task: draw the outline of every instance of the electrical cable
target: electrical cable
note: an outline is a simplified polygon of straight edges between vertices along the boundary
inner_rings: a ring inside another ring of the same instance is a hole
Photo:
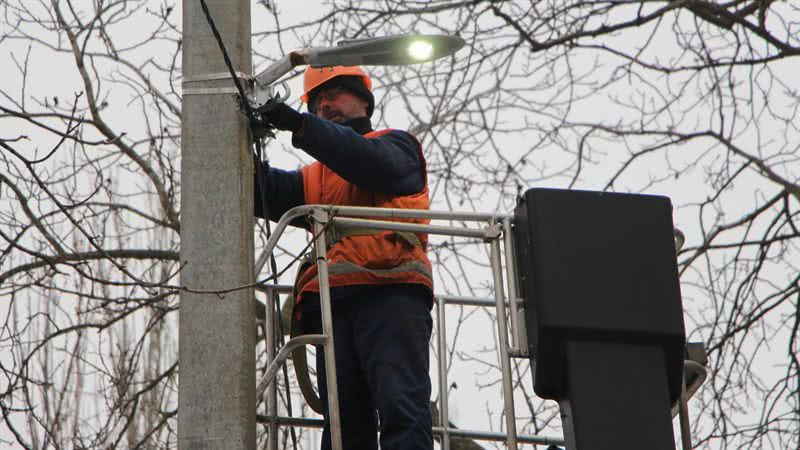
[[[271,98],[264,104],[254,109],[250,104],[247,94],[241,83],[240,79],[236,74],[224,43],[208,8],[205,0],[200,0],[202,9],[220,50],[227,68],[239,93],[238,98],[239,106],[241,110],[249,120],[251,131],[256,138],[269,137],[274,137],[274,127],[267,121],[263,119],[263,115],[273,109],[277,104],[282,102],[282,98]]]
[[[248,118],[251,118],[253,114],[252,109],[248,102],[246,93],[234,69],[221,36],[209,11],[205,0],[200,0],[201,6],[208,23],[221,51],[226,65],[229,71],[239,93],[241,101],[240,104]]]

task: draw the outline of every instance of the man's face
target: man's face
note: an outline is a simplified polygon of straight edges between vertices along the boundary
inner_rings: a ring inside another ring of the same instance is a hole
[[[324,119],[338,123],[342,123],[348,120],[367,116],[366,111],[368,104],[365,100],[345,89],[340,87],[334,87],[330,88],[324,88],[319,92],[314,100],[316,108],[316,115]]]

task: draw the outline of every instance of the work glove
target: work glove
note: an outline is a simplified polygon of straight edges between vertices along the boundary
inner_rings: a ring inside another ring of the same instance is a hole
[[[259,120],[255,118],[250,118],[250,127],[254,138],[259,139],[267,138],[267,137],[271,138],[275,137],[272,126],[267,122]]]
[[[293,108],[281,102],[282,103],[277,103],[271,108],[263,113],[262,117],[271,125],[276,129],[294,132],[298,131],[302,127],[303,121],[303,115]]]

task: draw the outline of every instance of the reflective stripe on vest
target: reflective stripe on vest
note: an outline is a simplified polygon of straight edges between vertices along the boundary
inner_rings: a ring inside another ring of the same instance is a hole
[[[410,261],[393,268],[385,269],[368,269],[357,265],[348,261],[342,261],[329,265],[329,276],[364,273],[368,273],[379,276],[398,274],[416,273],[428,278],[432,278],[432,273],[425,264],[419,261]],[[303,280],[306,285],[306,290],[318,291],[318,273],[315,273],[313,277],[307,280]],[[309,289],[309,286],[313,284],[313,288]]]
[[[431,271],[421,261],[413,260],[392,268],[384,269],[370,269],[359,266],[349,261],[340,261],[329,265],[329,274],[334,275],[338,275],[365,272],[379,276],[407,272],[415,272],[428,277],[432,277]]]

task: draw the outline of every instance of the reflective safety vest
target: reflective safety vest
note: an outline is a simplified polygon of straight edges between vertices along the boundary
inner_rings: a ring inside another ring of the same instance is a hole
[[[428,236],[424,233],[406,233],[378,230],[342,234],[335,242],[328,242],[327,260],[331,287],[356,285],[423,284],[433,293],[431,264],[426,254]],[[424,158],[421,147],[418,143],[417,150],[421,159],[425,185],[421,192],[411,195],[391,195],[364,190],[345,180],[323,164],[316,162],[302,168],[305,204],[329,204],[334,205],[413,209],[429,209],[429,198]],[[300,301],[304,292],[319,292],[318,270],[316,262],[301,274],[294,284],[299,287],[296,301]],[[423,219],[377,218],[375,219],[428,224],[431,220]],[[368,133],[363,136],[372,139],[393,131],[387,129]]]

